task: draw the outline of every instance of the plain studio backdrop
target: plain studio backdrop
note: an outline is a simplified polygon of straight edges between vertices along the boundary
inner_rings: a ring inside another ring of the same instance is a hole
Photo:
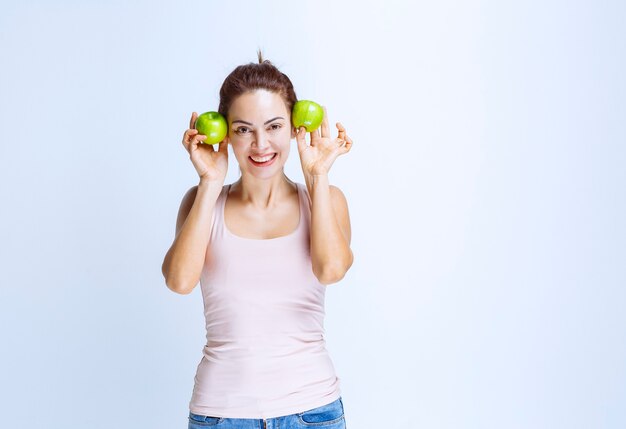
[[[188,405],[205,338],[200,287],[187,296],[172,293],[164,283],[160,264],[174,237],[176,215],[183,194],[199,180],[181,141],[192,111],[217,110],[221,82],[236,65],[256,61],[257,48],[293,80],[298,97],[327,105],[332,130],[340,120],[354,139],[353,151],[334,162],[329,178],[348,198],[353,232],[354,265],[342,281],[327,287],[325,337],[342,386],[348,428],[626,428],[626,127],[626,8],[621,1],[533,1],[345,2],[89,1],[3,2],[0,18],[0,232],[0,336],[0,426],[10,428],[30,425],[45,428],[185,428]],[[286,169],[290,178],[303,183],[295,139]],[[231,155],[227,183],[238,179],[237,163]]]

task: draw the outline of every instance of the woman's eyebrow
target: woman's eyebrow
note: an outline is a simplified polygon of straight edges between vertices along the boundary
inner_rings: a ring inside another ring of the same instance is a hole
[[[253,124],[249,122],[241,120],[236,120],[231,123],[233,124],[239,122],[252,126]],[[277,119],[284,119],[284,118],[279,116],[271,119],[265,122],[264,125],[266,125],[271,122]]]

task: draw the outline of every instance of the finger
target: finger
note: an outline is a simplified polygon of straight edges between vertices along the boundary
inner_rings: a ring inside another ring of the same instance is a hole
[[[190,124],[189,128],[193,129],[194,127],[195,129],[195,122],[198,116],[196,112],[192,112],[192,115],[190,120]]]
[[[226,154],[228,151],[227,146],[228,148],[228,142],[229,140],[227,136],[223,141],[219,143],[218,151]]]
[[[186,130],[183,136],[182,143],[187,150],[188,148],[188,147],[191,142],[193,136],[198,133],[198,131],[193,129],[190,129]]]
[[[353,141],[350,137],[346,135],[345,138],[346,142],[344,146],[342,147],[343,151],[343,153],[346,153],[350,151],[352,147],[353,143]]]
[[[337,121],[336,126],[338,130],[338,138],[343,139],[345,140],[346,136],[346,131],[342,124],[339,121],[338,123]]]
[[[318,126],[318,128],[310,132],[310,142],[311,146],[315,146],[320,138],[320,129]]]
[[[203,142],[207,137],[206,135],[198,134],[192,138],[192,144],[197,145]]]
[[[194,136],[199,133],[198,130],[193,129],[189,129],[185,131],[183,138],[184,141],[190,141],[190,139]]]
[[[307,145],[306,142],[306,130],[304,127],[300,127],[296,135],[296,138],[298,146],[298,150],[301,152],[305,150]]]
[[[329,127],[328,120],[327,110],[325,106],[323,106],[324,116],[323,115],[323,120],[321,126],[321,136],[322,138],[326,137],[330,137]]]

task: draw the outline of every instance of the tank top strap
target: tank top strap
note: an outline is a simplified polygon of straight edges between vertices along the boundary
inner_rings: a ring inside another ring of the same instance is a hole
[[[299,192],[298,191],[299,199],[301,204],[305,204],[309,209],[310,211],[310,203],[311,205],[310,199],[306,185],[299,183],[295,183],[298,188]]]
[[[300,224],[298,228],[301,231],[305,231],[306,235],[309,233],[309,229],[311,217],[311,202],[308,190],[305,184],[297,183],[296,184],[299,190],[298,195],[299,195],[300,209]]]
[[[211,233],[211,240],[219,239],[223,239],[224,235],[224,208],[227,195],[230,189],[230,184],[223,186],[222,190],[217,198],[213,212],[212,220]]]

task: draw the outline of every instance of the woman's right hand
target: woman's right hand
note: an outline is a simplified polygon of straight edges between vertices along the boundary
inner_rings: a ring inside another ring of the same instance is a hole
[[[190,128],[185,131],[182,142],[186,150],[189,152],[191,160],[202,181],[219,182],[223,184],[226,176],[228,165],[228,150],[227,150],[229,139],[228,134],[220,144],[218,150],[215,150],[214,145],[201,143],[207,136],[201,135],[195,128],[195,122],[198,116],[197,112],[193,112],[190,121]]]

